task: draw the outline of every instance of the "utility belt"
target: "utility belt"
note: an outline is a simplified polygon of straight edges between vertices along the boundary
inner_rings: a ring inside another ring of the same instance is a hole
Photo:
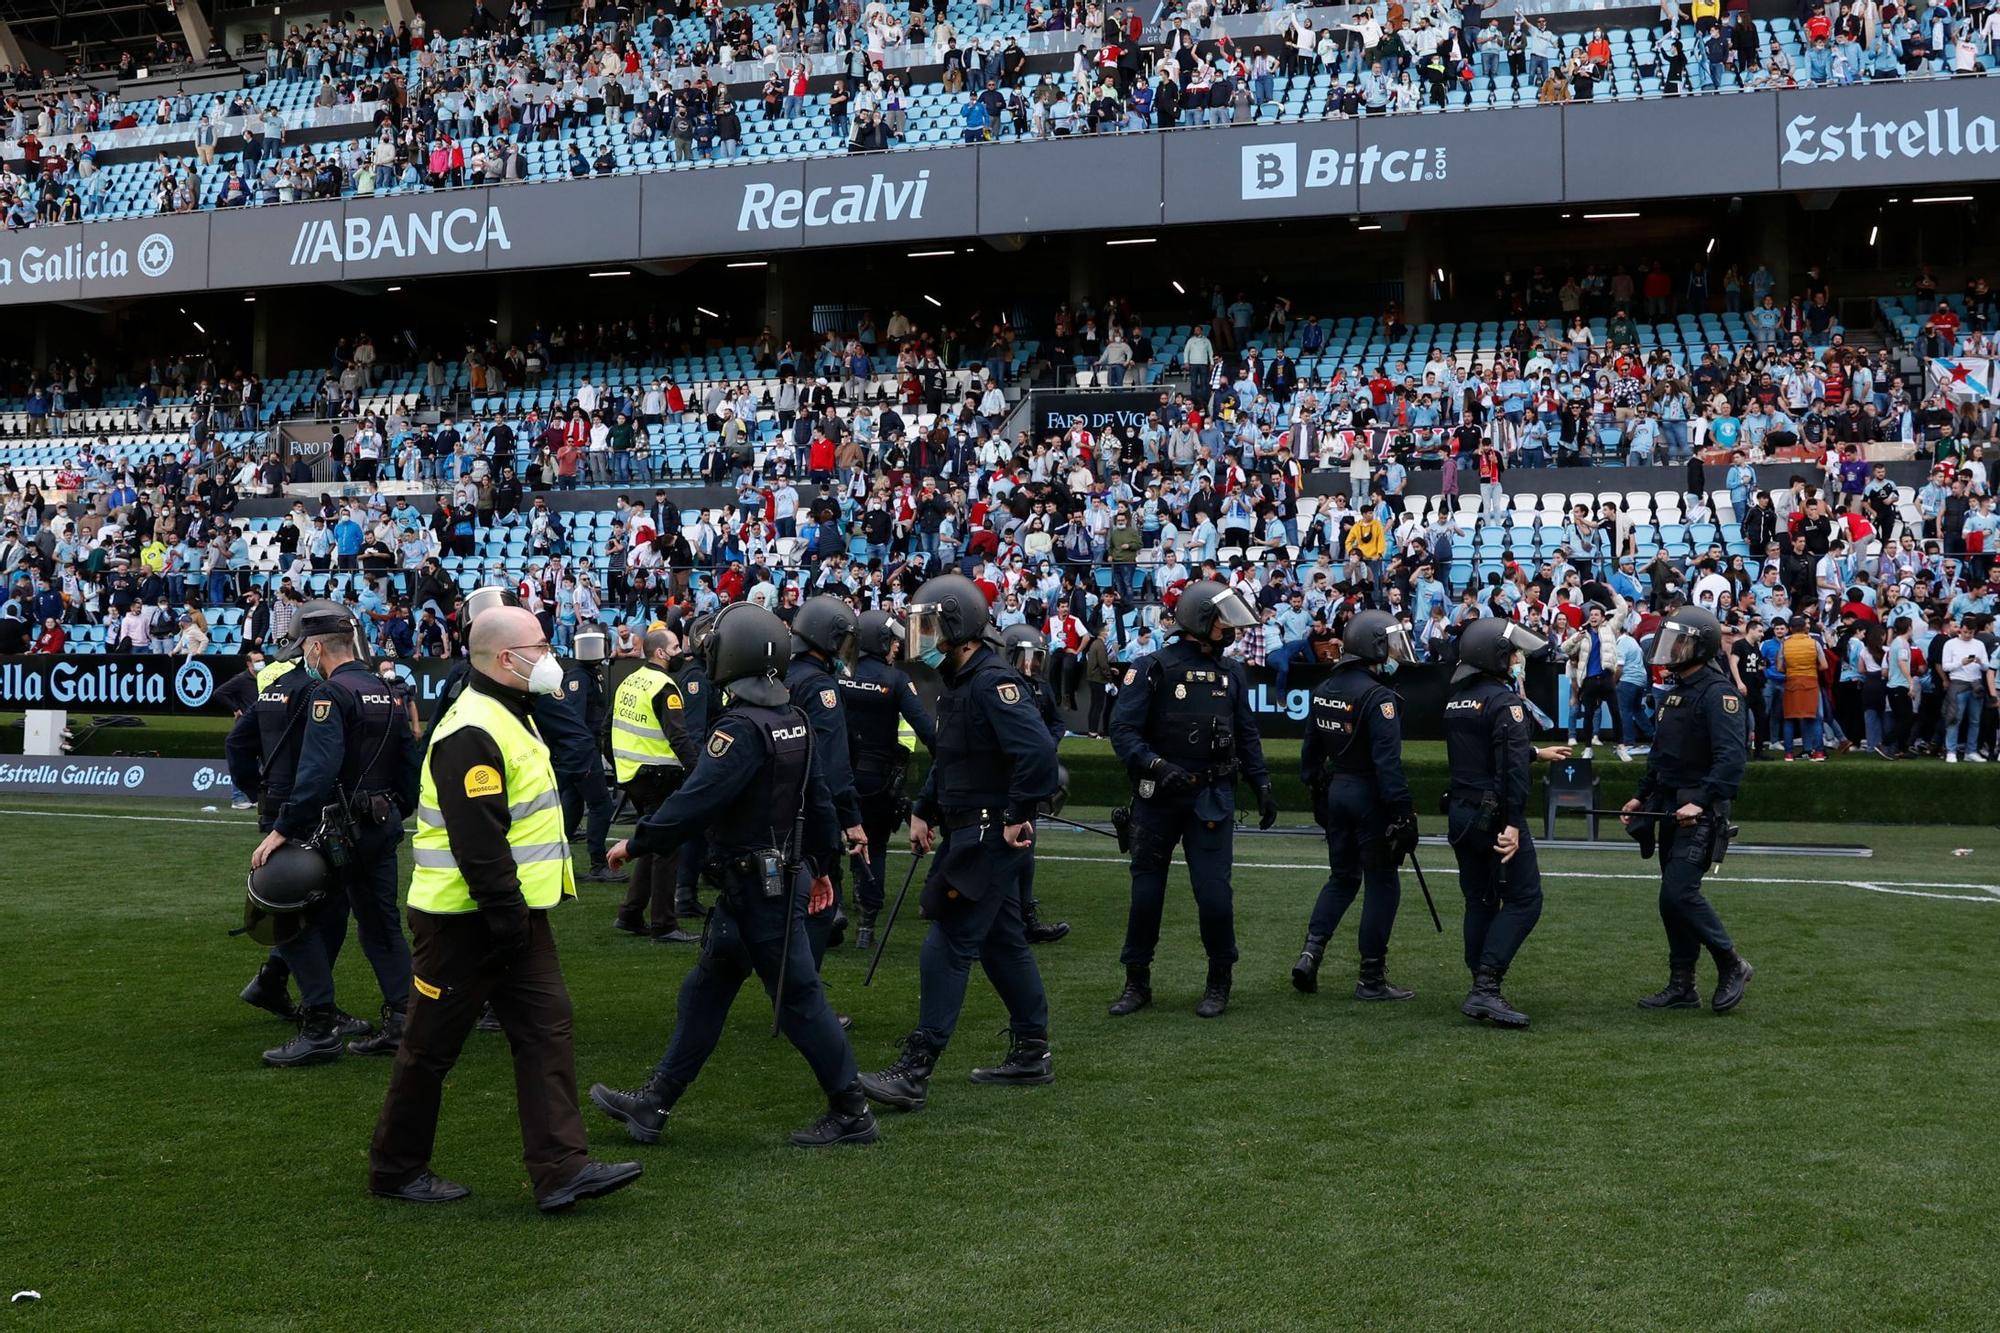
[[[744,849],[715,851],[700,867],[700,877],[732,910],[741,912],[757,902],[783,898],[792,879],[791,870],[778,848],[765,846]]]
[[[350,797],[336,792],[337,799],[322,808],[320,824],[311,841],[335,870],[345,868],[353,862],[365,829],[388,826],[400,826],[401,815],[393,799],[385,792],[359,792]]]
[[[1454,784],[1448,790],[1440,812],[1449,815],[1449,802],[1456,801],[1474,808],[1476,812],[1475,832],[1498,833],[1501,825],[1499,796],[1496,792],[1475,789]]]
[[[1196,790],[1219,785],[1232,785],[1242,765],[1234,758],[1206,767],[1194,767],[1185,765],[1168,757],[1167,762],[1175,764],[1187,772]],[[1141,799],[1152,799],[1159,795],[1157,780],[1148,777],[1138,779],[1136,783],[1136,794]]]
[[[941,828],[954,829],[977,825],[982,830],[1004,821],[1006,808],[1002,805],[987,806],[964,806],[942,807],[941,812]]]

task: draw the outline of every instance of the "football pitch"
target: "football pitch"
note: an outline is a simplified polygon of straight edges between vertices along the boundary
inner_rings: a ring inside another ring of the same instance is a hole
[[[1128,875],[1112,841],[1045,827],[1037,883],[1045,914],[1076,929],[1037,954],[1052,997],[1055,1085],[1028,1089],[977,1087],[965,1075],[1003,1050],[1004,1013],[981,974],[923,1113],[883,1113],[879,1145],[809,1154],[785,1143],[824,1103],[801,1058],[770,1033],[763,994],[746,987],[715,1060],[679,1104],[660,1147],[640,1148],[585,1102],[594,1156],[646,1163],[635,1187],[553,1219],[535,1212],[522,1168],[505,1038],[475,1033],[447,1088],[435,1168],[475,1191],[466,1203],[422,1210],[365,1195],[366,1152],[390,1062],[351,1057],[319,1069],[267,1070],[257,1060],[287,1029],[236,999],[261,951],[225,934],[238,918],[252,819],[185,803],[0,797],[7,1189],[0,1217],[0,1293],[41,1292],[7,1313],[18,1328],[277,1329],[1157,1329],[1992,1328],[2000,1301],[1996,946],[2000,946],[2000,834],[1990,826],[1747,825],[1744,842],[1867,844],[1871,859],[1733,855],[1709,891],[1758,975],[1737,1013],[1640,1012],[1633,1001],[1666,980],[1653,865],[1632,851],[1542,851],[1546,909],[1505,987],[1534,1028],[1504,1033],[1462,1019],[1461,900],[1446,848],[1421,849],[1447,933],[1438,935],[1408,874],[1388,972],[1419,995],[1402,1005],[1353,1002],[1355,905],[1330,949],[1318,996],[1294,993],[1288,973],[1324,871],[1323,843],[1308,837],[1239,837],[1235,878],[1240,961],[1228,1015],[1194,1019],[1204,968],[1183,870],[1175,868],[1151,1010],[1112,1020]],[[586,883],[556,926],[575,1009],[579,1079],[635,1086],[662,1052],[692,947],[651,945],[611,930],[618,887]],[[914,892],[872,988],[851,942],[826,968],[864,1069],[888,1064],[916,1013]],[[337,972],[343,1007],[372,1016],[380,1000],[352,931]]]

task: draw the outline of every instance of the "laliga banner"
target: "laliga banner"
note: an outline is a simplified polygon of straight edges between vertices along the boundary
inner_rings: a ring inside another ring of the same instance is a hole
[[[167,796],[228,798],[232,789],[227,767],[219,761],[120,757],[92,759],[30,756],[0,758],[0,792],[81,795]]]

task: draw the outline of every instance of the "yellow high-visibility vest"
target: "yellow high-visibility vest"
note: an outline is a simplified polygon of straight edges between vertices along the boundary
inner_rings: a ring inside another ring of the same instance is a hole
[[[523,896],[529,908],[551,908],[575,895],[575,875],[563,824],[560,796],[548,748],[529,725],[488,694],[466,688],[432,730],[423,767],[413,851],[414,869],[408,900],[410,909],[436,914],[467,914],[478,908],[452,854],[439,806],[430,755],[439,741],[464,729],[482,730],[503,754],[505,787],[511,820],[507,835]],[[477,767],[467,777],[468,787],[480,775]]]
[[[617,782],[628,783],[642,767],[663,765],[680,766],[653,702],[664,686],[667,690],[666,707],[672,711],[685,707],[678,687],[666,670],[648,662],[629,674],[615,692],[611,721],[611,744]]]

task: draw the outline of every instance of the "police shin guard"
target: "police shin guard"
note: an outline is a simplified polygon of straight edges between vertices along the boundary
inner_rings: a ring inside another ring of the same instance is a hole
[[[1208,977],[1203,997],[1195,1009],[1196,1016],[1202,1018],[1212,1018],[1220,1016],[1226,1011],[1232,983],[1232,963],[1212,960],[1208,966]]]
[[[973,1068],[970,1076],[971,1082],[991,1084],[1040,1085],[1052,1083],[1054,1079],[1050,1047],[1045,1032],[1032,1034],[1015,1033],[1005,1061],[997,1066]]]
[[[1529,1017],[1512,1007],[1500,992],[1502,973],[1497,968],[1481,967],[1475,974],[1473,985],[1461,1007],[1462,1013],[1479,1021],[1509,1028],[1524,1028],[1529,1026]]]
[[[1741,1002],[1748,982],[1754,974],[1753,965],[1732,949],[1726,954],[1717,954],[1718,982],[1711,999],[1711,1011],[1718,1015],[1728,1012]]]
[[[240,992],[240,997],[245,1003],[268,1012],[288,1022],[297,1022],[300,1017],[298,1006],[291,1001],[288,988],[289,968],[277,960],[267,959],[247,986]]]
[[[385,1004],[382,1011],[382,1024],[374,1034],[348,1043],[346,1048],[350,1054],[359,1056],[382,1055],[393,1056],[399,1048],[405,1024],[405,1014]]]
[[[302,1014],[299,1032],[289,1041],[280,1046],[263,1052],[262,1061],[270,1067],[294,1067],[331,1062],[339,1057],[343,1048],[343,1037],[337,1032],[336,1017],[338,1011],[329,1005],[305,1010]]]
[[[1327,942],[1325,937],[1308,934],[1300,955],[1291,972],[1292,985],[1300,992],[1309,994],[1316,993],[1318,989],[1317,979]]]
[[[1126,980],[1124,988],[1108,1009],[1109,1015],[1116,1017],[1130,1015],[1150,1005],[1152,1000],[1150,984],[1150,968],[1143,966],[1128,966],[1126,970]]]
[[[616,1090],[601,1084],[593,1084],[589,1091],[590,1101],[610,1118],[623,1124],[629,1138],[638,1143],[650,1145],[659,1142],[671,1111],[685,1088],[655,1071],[641,1088],[629,1090]]]
[[[809,1127],[793,1133],[789,1138],[796,1147],[813,1148],[874,1143],[879,1137],[879,1127],[858,1080],[846,1088],[830,1095],[827,1111]]]
[[[873,911],[861,910],[856,926],[855,939],[855,947],[859,950],[865,951],[873,948],[875,944],[875,924],[878,914]]]
[[[1395,985],[1387,980],[1385,974],[1386,960],[1382,958],[1361,959],[1354,994],[1356,999],[1367,1001],[1399,1001],[1414,998],[1415,991]]]
[[[1029,942],[1035,944],[1056,942],[1064,938],[1072,930],[1068,922],[1046,923],[1039,917],[1039,902],[1030,898],[1023,914],[1024,935]]]
[[[906,1037],[902,1053],[891,1065],[876,1073],[859,1075],[859,1086],[868,1099],[876,1103],[903,1111],[920,1111],[927,1102],[928,1085],[939,1051],[921,1031],[913,1031]]]
[[[1647,1009],[1700,1008],[1702,1003],[1694,981],[1694,964],[1671,963],[1670,968],[1670,980],[1665,988],[1638,1001],[1639,1007]],[[1740,986],[1736,997],[1740,999]]]

